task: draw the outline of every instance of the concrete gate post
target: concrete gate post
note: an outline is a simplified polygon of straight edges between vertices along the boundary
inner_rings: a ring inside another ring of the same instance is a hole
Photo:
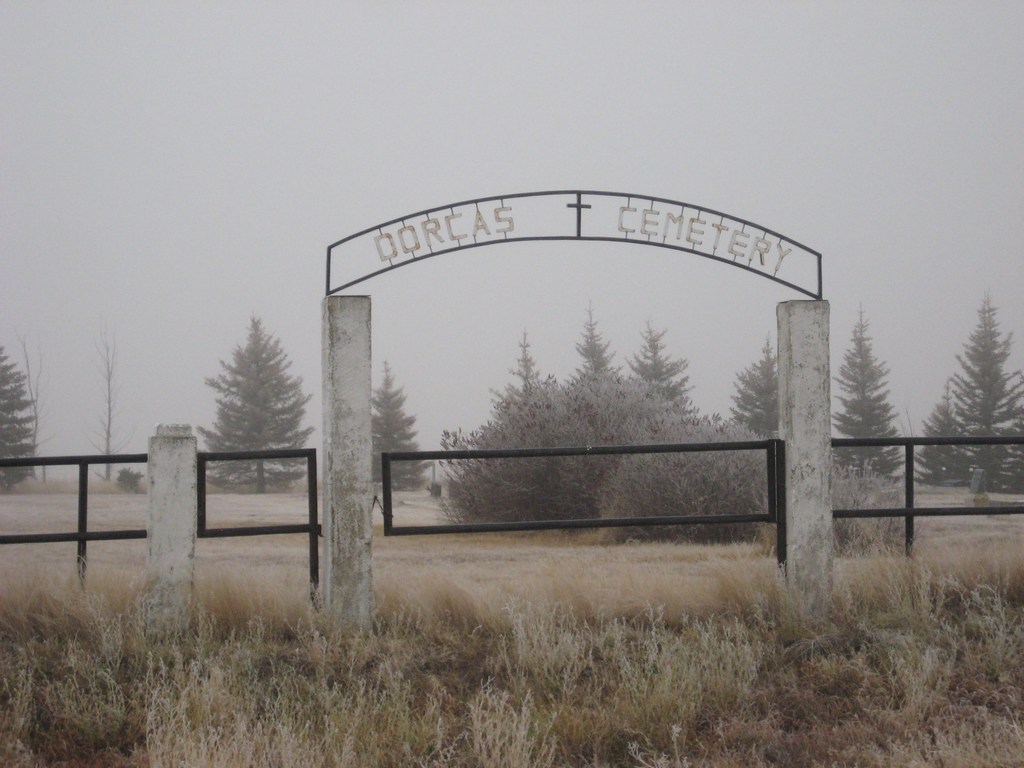
[[[178,631],[186,626],[193,583],[197,502],[197,442],[189,425],[158,425],[149,440],[148,464],[147,533],[147,590],[144,600],[147,633],[159,635]]]
[[[779,385],[779,436],[786,442],[786,580],[791,591],[808,614],[823,617],[829,610],[833,579],[833,522],[831,510],[831,484],[832,468],[829,333],[829,304],[824,301],[789,301],[777,305]]]
[[[371,627],[373,605],[371,547],[372,543],[371,382],[371,301],[369,296],[328,296],[322,304],[323,449],[324,607],[343,628],[365,630]]]

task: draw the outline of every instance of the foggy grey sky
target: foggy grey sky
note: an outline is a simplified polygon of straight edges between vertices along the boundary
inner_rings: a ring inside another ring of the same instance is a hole
[[[212,423],[215,397],[203,382],[243,339],[252,312],[281,339],[313,398],[307,422],[320,426],[320,314],[326,245],[368,226],[425,208],[486,195],[569,188],[633,192],[694,202],[763,224],[824,253],[824,296],[831,302],[833,366],[836,370],[862,304],[878,356],[889,364],[893,404],[916,431],[941,394],[988,290],[1004,328],[1016,334],[1012,368],[1024,367],[1024,84],[1023,7],[1018,3],[562,3],[143,3],[4,3],[0,9],[0,344],[17,360],[17,330],[40,348],[48,377],[41,454],[88,451],[101,402],[94,346],[103,326],[117,335],[122,432],[141,451],[156,422]],[[489,413],[490,391],[505,385],[525,328],[542,371],[564,377],[578,365],[574,350],[590,300],[620,363],[638,347],[645,322],[668,329],[669,352],[689,359],[695,402],[706,411],[727,413],[736,372],[755,360],[766,335],[775,336],[775,304],[801,295],[749,274],[687,254],[603,244],[547,243],[475,249],[401,269],[358,287],[373,297],[375,382],[386,358],[406,391],[424,449],[436,446],[442,428],[475,428]]]

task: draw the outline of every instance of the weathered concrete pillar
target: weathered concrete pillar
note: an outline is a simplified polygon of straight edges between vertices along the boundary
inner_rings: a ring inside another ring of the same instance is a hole
[[[786,499],[787,517],[786,540],[787,553],[786,580],[798,601],[810,615],[826,615],[830,605],[833,577],[833,523],[831,511],[831,474],[832,470],[829,329],[829,304],[824,301],[790,301],[777,305],[778,341],[780,438],[786,441]]]
[[[147,632],[161,634],[177,631],[185,626],[192,592],[196,533],[197,486],[197,442],[189,425],[159,425],[149,441],[148,464],[147,578],[148,586],[145,601]]]
[[[371,546],[372,541],[371,384],[371,302],[369,296],[329,296],[324,301],[322,311],[323,399],[323,449],[324,607],[345,629],[370,629],[373,610]]]

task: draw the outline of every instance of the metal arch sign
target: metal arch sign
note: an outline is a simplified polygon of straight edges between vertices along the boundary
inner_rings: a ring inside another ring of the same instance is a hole
[[[332,295],[386,272],[445,253],[498,244],[537,241],[598,241],[651,246],[686,252],[744,269],[816,299],[822,299],[821,253],[762,225],[705,207],[663,198],[627,193],[585,190],[558,190],[478,198],[417,212],[370,227],[329,245],[327,249],[326,294]],[[335,265],[355,274],[337,279]]]

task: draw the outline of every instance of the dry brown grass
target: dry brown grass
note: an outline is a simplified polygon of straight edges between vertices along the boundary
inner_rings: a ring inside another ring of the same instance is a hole
[[[1020,765],[1024,747],[1020,713],[1024,686],[1024,582],[1019,520],[995,518],[964,525],[952,519],[919,522],[919,553],[913,561],[883,553],[840,560],[833,612],[827,621],[809,622],[790,606],[765,547],[611,543],[598,533],[376,539],[373,548],[378,611],[373,632],[361,637],[339,634],[308,604],[303,537],[199,541],[196,598],[189,629],[174,642],[146,643],[139,606],[145,542],[92,543],[86,590],[73,577],[73,545],[18,545],[0,551],[0,765],[620,766],[775,765]],[[0,497],[0,522],[4,531],[65,529],[73,518],[74,498]],[[305,514],[301,494],[273,498],[220,495],[210,503],[217,524],[284,522]],[[140,497],[97,496],[89,514],[97,526],[134,527],[140,520]],[[397,513],[408,522],[430,522],[431,509],[412,495]]]
[[[1024,749],[1024,565],[1017,545],[933,549],[913,560],[881,555],[841,561],[832,616],[811,622],[792,608],[769,560],[752,547],[691,547],[662,544],[608,546],[584,537],[521,537],[514,547],[480,539],[449,543],[417,559],[415,541],[404,542],[381,559],[374,631],[363,636],[338,633],[309,606],[300,568],[266,568],[258,574],[210,569],[200,575],[189,629],[174,641],[146,642],[136,576],[96,569],[84,590],[72,579],[54,585],[29,568],[0,582],[0,765],[238,766],[811,766],[1019,766]],[[519,571],[508,551],[522,553]]]

